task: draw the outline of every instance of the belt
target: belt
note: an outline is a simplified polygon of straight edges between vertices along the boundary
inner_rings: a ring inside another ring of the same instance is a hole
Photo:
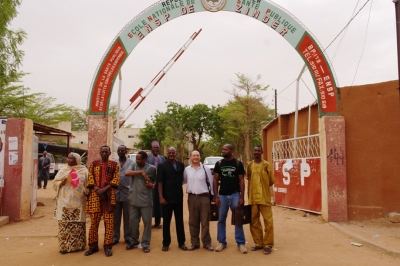
[[[199,193],[201,194],[188,193],[189,195],[200,196],[210,196],[210,193]]]

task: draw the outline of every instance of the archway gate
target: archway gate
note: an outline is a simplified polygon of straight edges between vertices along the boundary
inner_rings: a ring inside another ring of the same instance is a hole
[[[264,24],[290,43],[304,61],[310,72],[314,82],[318,99],[319,117],[319,134],[321,165],[321,190],[322,194],[321,213],[326,221],[347,221],[346,169],[345,164],[336,166],[331,164],[327,164],[327,150],[338,144],[344,147],[341,151],[345,154],[344,118],[337,116],[339,112],[338,94],[334,75],[331,67],[321,48],[311,34],[294,16],[271,1],[261,0],[163,0],[155,3],[131,20],[118,34],[108,48],[97,69],[92,83],[88,105],[90,115],[88,121],[89,126],[88,161],[99,158],[99,147],[105,144],[112,145],[113,127],[113,121],[108,116],[109,103],[114,82],[122,65],[138,43],[144,40],[148,34],[175,18],[205,11],[213,12],[228,11],[244,15],[254,19]]]
[[[274,3],[266,0],[163,0],[155,3],[136,16],[120,31],[108,48],[97,69],[92,83],[88,107],[90,115],[104,115],[108,113],[110,99],[114,82],[121,67],[135,47],[157,28],[178,17],[206,11],[212,12],[225,11],[233,12],[253,18],[269,27],[283,38],[288,41],[303,59],[311,73],[315,86],[318,98],[320,116],[337,115],[339,108],[336,83],[332,69],[321,48],[311,34],[294,16]]]

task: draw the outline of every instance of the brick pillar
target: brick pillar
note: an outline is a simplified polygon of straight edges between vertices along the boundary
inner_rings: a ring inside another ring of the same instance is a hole
[[[100,154],[100,147],[104,145],[109,145],[112,151],[113,129],[113,121],[112,117],[107,116],[89,115],[88,118],[88,155],[87,166],[89,166],[92,161],[101,159]]]
[[[347,187],[346,164],[345,122],[344,117],[340,116],[328,117],[326,116],[319,119],[320,151],[321,160],[322,212],[323,219],[330,222],[342,222],[348,220],[347,207]]]
[[[30,217],[31,209],[30,207],[31,201],[32,186],[36,186],[38,184],[32,184],[33,164],[33,123],[31,119],[13,118],[9,118],[6,123],[7,123],[6,130],[4,176],[4,196],[3,215],[8,216],[13,221],[18,221],[26,219]]]

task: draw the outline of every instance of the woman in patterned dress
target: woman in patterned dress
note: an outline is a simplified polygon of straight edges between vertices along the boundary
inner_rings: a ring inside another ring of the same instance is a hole
[[[85,214],[86,194],[86,185],[88,177],[88,171],[86,167],[81,164],[81,158],[79,154],[73,153],[72,152],[68,155],[67,164],[62,167],[57,174],[53,182],[53,189],[57,192],[56,201],[56,219],[58,220],[59,230],[58,234],[59,246],[59,251],[62,255],[70,252],[81,251],[85,249],[86,243],[86,218]]]

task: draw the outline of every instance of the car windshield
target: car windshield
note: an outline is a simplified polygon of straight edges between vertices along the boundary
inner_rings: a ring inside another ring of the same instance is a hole
[[[204,163],[204,164],[209,165],[215,165],[216,162],[222,159],[223,158],[205,158]]]

